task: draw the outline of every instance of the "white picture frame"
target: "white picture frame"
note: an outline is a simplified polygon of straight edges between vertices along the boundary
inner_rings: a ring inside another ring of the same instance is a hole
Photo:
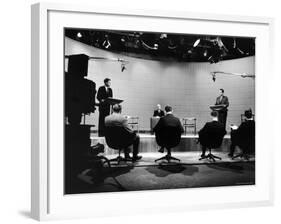
[[[32,152],[32,160],[31,211],[32,217],[38,220],[45,220],[67,218],[94,217],[133,214],[177,211],[178,212],[194,209],[201,209],[269,205],[273,204],[273,149],[270,134],[265,130],[269,130],[272,119],[269,112],[266,108],[270,107],[271,85],[271,62],[273,46],[273,19],[268,18],[207,14],[183,12],[155,11],[116,9],[104,9],[87,6],[41,3],[32,5]],[[186,32],[188,26],[192,33],[203,34],[240,35],[256,37],[256,118],[257,124],[256,137],[256,184],[249,186],[220,187],[151,191],[120,193],[107,193],[75,195],[63,195],[63,132],[63,96],[62,88],[63,80],[63,48],[63,27],[104,28],[111,28],[127,30],[141,30],[145,27],[147,31],[157,31]],[[121,205],[133,205],[124,210]]]

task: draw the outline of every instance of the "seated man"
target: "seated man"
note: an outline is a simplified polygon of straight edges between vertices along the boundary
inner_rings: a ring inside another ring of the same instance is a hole
[[[211,122],[207,122],[204,126],[199,132],[199,141],[201,145],[202,151],[201,158],[205,158],[206,156],[205,157],[206,148],[211,146],[215,148],[220,146],[224,135],[226,134],[226,131],[223,124],[219,122],[218,121],[218,112],[216,111],[212,111],[211,114],[212,120]]]
[[[161,135],[161,131],[165,129],[166,128],[172,128],[177,132],[179,133],[179,138],[184,131],[183,127],[179,119],[173,115],[173,111],[171,106],[166,106],[165,108],[166,114],[165,116],[160,118],[159,122],[157,124],[153,129],[156,134],[156,138]],[[159,151],[159,152],[163,153],[164,151],[164,145],[166,143],[170,143],[168,142],[173,140],[171,138],[170,140],[168,135],[168,138],[163,139],[155,139],[158,140],[157,142],[161,147]],[[164,144],[160,144],[163,143],[165,143]],[[160,132],[160,135],[159,134]]]
[[[138,149],[140,140],[139,135],[136,134],[128,125],[127,119],[122,115],[121,114],[122,107],[118,104],[115,104],[112,108],[113,112],[112,114],[107,116],[105,119],[105,127],[114,127],[118,126],[120,127],[124,127],[126,131],[130,134],[132,139],[131,139],[133,143],[133,156],[132,160],[135,161],[139,160],[143,157],[138,155]],[[129,149],[125,149],[125,158],[130,158],[129,151]]]
[[[154,117],[163,117],[165,115],[163,110],[161,110],[161,105],[159,104],[157,104],[157,110],[154,110],[153,118]]]
[[[231,157],[233,157],[236,145],[240,147],[244,155],[247,157],[248,154],[256,152],[255,151],[255,121],[253,120],[252,111],[247,109],[244,113],[245,119],[245,121],[241,123],[241,125],[235,131],[233,127],[231,133],[231,141],[230,152],[228,155]]]

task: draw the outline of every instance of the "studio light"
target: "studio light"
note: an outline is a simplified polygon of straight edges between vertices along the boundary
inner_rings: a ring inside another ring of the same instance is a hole
[[[79,31],[77,34],[78,39],[79,38],[83,37],[82,36],[82,35]]]
[[[108,49],[111,45],[110,41],[109,40],[105,40],[102,45],[104,46],[104,48]]]
[[[193,53],[192,49],[188,49],[187,53],[190,54],[192,54]]]
[[[221,60],[220,56],[212,55],[207,59],[211,64],[216,63],[217,63]]]
[[[197,47],[200,42],[200,38],[198,39],[194,42],[193,47]]]
[[[106,49],[109,49],[107,48],[111,47],[111,43],[110,43],[108,35],[105,35],[105,39],[103,43],[102,42],[102,46]]]
[[[124,63],[122,63],[121,66],[121,72],[124,72],[125,69],[126,71],[126,67]]]
[[[216,73],[212,72],[214,73],[211,73],[212,77],[212,79],[215,83],[216,79]]]
[[[164,33],[160,35],[160,39],[164,39],[167,38],[167,34]]]
[[[234,37],[233,44],[233,50],[235,54],[245,55],[244,54],[246,53],[242,51],[237,45],[236,39]]]
[[[208,51],[206,49],[203,53],[203,56],[206,57],[207,57],[208,53]]]

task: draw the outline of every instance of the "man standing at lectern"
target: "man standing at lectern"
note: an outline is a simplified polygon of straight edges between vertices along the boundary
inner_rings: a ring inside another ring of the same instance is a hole
[[[165,115],[163,110],[161,109],[161,105],[159,104],[157,104],[157,110],[154,110],[153,117],[163,117]]]
[[[227,109],[229,105],[228,97],[226,96],[224,96],[224,89],[220,89],[220,97],[219,95],[216,99],[216,101],[215,105],[222,105],[223,107],[222,109],[218,111],[219,115],[218,113],[218,121],[222,123],[224,126],[225,129],[226,125],[227,113],[228,109]]]
[[[99,102],[99,117],[98,132],[98,136],[100,137],[104,136],[105,122],[105,117],[109,115],[110,113],[110,104],[106,102],[106,99],[110,97],[113,97],[113,93],[111,87],[110,89],[111,84],[111,80],[109,78],[105,78],[104,81],[104,86],[99,87],[97,94],[97,98]]]

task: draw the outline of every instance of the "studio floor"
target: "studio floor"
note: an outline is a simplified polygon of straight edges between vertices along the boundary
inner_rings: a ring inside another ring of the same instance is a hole
[[[215,162],[206,159],[199,161],[200,154],[197,150],[196,152],[176,152],[171,154],[182,161],[169,163],[165,162],[159,162],[155,163],[155,159],[165,155],[158,152],[153,152],[140,153],[143,157],[140,161],[135,163],[127,162],[121,162],[120,164],[112,163],[110,168],[106,166],[101,169],[86,170],[77,175],[67,193],[71,194],[82,193],[114,192],[125,191],[155,190],[170,189],[204,187],[234,186],[243,185],[251,185],[255,184],[255,160],[252,156],[249,161],[239,158],[233,160],[227,156],[226,152],[214,152],[214,155],[221,157],[223,159]],[[106,158],[111,159],[117,155],[110,155]]]

